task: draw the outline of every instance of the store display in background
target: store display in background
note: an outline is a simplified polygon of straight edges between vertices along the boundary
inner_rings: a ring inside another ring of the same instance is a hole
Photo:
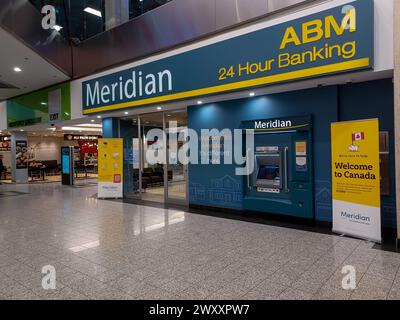
[[[16,143],[16,168],[19,169],[27,169],[28,167],[28,142],[23,140],[17,140]]]
[[[10,136],[0,136],[0,151],[11,151],[11,140]]]
[[[83,156],[86,154],[96,154],[97,156],[98,150],[98,140],[94,140],[89,142],[82,141],[78,141],[81,156]]]

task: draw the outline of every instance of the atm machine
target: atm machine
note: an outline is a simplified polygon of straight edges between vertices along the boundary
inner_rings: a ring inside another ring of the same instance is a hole
[[[254,158],[254,170],[250,175],[245,177],[244,209],[252,211],[258,211],[307,218],[314,218],[313,166],[312,151],[312,120],[311,116],[248,121],[243,124],[246,129],[253,128],[255,133]]]

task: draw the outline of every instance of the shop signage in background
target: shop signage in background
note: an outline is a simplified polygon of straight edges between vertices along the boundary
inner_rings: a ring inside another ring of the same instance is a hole
[[[123,195],[123,139],[115,138],[110,139],[99,139],[98,144],[98,198],[121,198]]]
[[[331,126],[332,152],[332,187],[333,209],[333,231],[337,233],[349,235],[378,242],[381,242],[380,164],[379,155],[379,123],[377,119],[334,123]]]
[[[16,169],[27,169],[28,167],[28,144],[26,140],[17,140],[16,143]]]
[[[11,137],[9,136],[0,136],[0,151],[11,151]]]
[[[64,134],[64,140],[67,141],[92,141],[97,140],[102,137],[101,136],[95,135],[82,135],[68,134]]]
[[[61,89],[59,89],[52,91],[48,92],[48,108],[49,120],[49,124],[55,124],[61,122]]]
[[[37,124],[42,122],[42,118],[40,117],[36,117],[38,118],[33,118],[29,119],[16,121],[10,122],[8,122],[8,126],[9,128],[20,127],[28,126]]]
[[[87,114],[182,99],[267,85],[351,71],[373,68],[374,36],[374,15],[373,0],[355,0],[342,5],[287,22],[271,26],[236,37],[145,64],[132,67],[83,82],[82,87],[83,113]]]

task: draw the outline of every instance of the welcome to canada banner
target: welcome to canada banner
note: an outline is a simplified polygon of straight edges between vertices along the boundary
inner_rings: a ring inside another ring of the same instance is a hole
[[[378,242],[381,242],[380,173],[379,144],[379,123],[377,119],[333,123],[331,127],[332,153],[332,187],[333,209],[333,231],[341,234],[345,234]]]

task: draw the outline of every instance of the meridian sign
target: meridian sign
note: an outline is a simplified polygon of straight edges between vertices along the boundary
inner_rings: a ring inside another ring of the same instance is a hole
[[[290,81],[371,68],[373,67],[373,38],[374,30],[373,23],[374,9],[372,0],[356,0],[349,3],[287,22],[279,24],[162,59],[85,81],[82,84],[83,114],[88,114],[194,97],[274,84]]]

